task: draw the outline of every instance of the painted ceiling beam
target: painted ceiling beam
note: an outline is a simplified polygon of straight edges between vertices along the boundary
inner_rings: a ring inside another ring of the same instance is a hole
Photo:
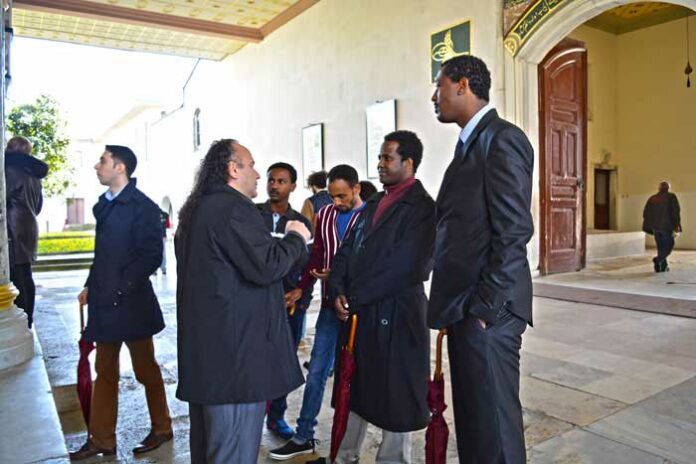
[[[261,27],[260,31],[265,38],[267,36],[293,19],[320,1],[321,0],[299,0],[277,16]]]
[[[110,21],[155,28],[162,28],[176,31],[255,43],[261,42],[264,37],[262,31],[258,29],[184,17],[117,6],[100,4],[85,0],[14,0],[13,7],[56,14],[75,16],[104,21]]]

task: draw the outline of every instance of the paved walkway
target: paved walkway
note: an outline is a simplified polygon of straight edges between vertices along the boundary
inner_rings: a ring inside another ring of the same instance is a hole
[[[521,395],[524,408],[529,463],[696,463],[696,319],[540,298],[535,298],[535,328],[527,330],[523,342]],[[176,357],[175,276],[153,276],[168,327],[155,338],[158,359],[162,366],[175,430],[173,442],[137,461],[129,451],[148,431],[149,423],[143,390],[135,380],[126,349],[122,352],[118,434],[118,457],[110,460],[96,459],[92,462],[188,462],[188,406],[174,398],[177,376]],[[39,300],[35,319],[51,383],[58,392],[63,391],[62,409],[70,409],[67,399],[73,388],[77,356],[78,320],[76,296],[85,279],[86,271],[42,273],[37,278]],[[79,410],[60,413],[69,450],[76,447],[86,438]],[[328,451],[332,412],[326,394],[317,436],[322,441],[318,451],[325,456]],[[380,433],[370,429],[362,462],[373,462]],[[264,432],[259,463],[269,463],[268,451],[283,442]],[[301,389],[290,395],[287,419],[293,426],[301,403]],[[316,314],[316,308],[310,314],[308,334],[300,353],[301,362],[308,359]],[[424,432],[415,433],[414,463],[423,463]],[[450,424],[449,462],[457,463],[450,407],[446,415]],[[301,463],[310,457],[302,457],[288,462]]]

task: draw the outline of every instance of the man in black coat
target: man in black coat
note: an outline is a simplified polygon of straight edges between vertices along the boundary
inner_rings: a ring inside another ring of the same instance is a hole
[[[303,223],[308,229],[312,230],[312,224],[309,219],[293,209],[289,202],[290,194],[296,189],[297,173],[294,167],[288,163],[278,162],[269,167],[267,173],[267,191],[269,198],[267,202],[257,205],[267,229],[275,239],[283,238],[288,221],[298,221]],[[296,263],[295,267],[283,280],[283,287],[285,294],[285,302],[288,309],[288,320],[291,330],[295,353],[299,345],[306,317],[306,311],[311,301],[312,293],[307,291],[294,303],[288,293],[296,288],[307,259],[302,259]],[[284,414],[287,409],[287,394],[271,402],[268,411],[266,425],[268,430],[287,441],[293,437],[294,431],[287,423],[284,418]]]
[[[384,430],[376,462],[411,463],[411,432],[426,427],[429,416],[427,397],[429,370],[429,332],[426,322],[427,301],[423,284],[431,272],[436,220],[435,203],[415,176],[422,158],[423,146],[415,133],[399,130],[385,136],[379,157],[378,171],[385,190],[370,199],[353,232],[343,244],[335,258],[329,279],[329,287],[339,319],[346,321],[351,312],[358,316],[354,353],[357,371],[351,383],[350,412],[347,431],[338,453],[337,462],[358,462],[368,422]],[[342,330],[343,346],[348,331]],[[336,369],[339,381],[341,367],[339,362]],[[346,329],[351,323],[343,323]]]
[[[675,245],[674,235],[682,232],[680,213],[680,206],[677,198],[675,194],[670,192],[670,184],[665,181],[660,183],[658,192],[650,197],[646,203],[643,214],[643,231],[654,236],[657,249],[657,256],[653,259],[655,272],[665,272],[669,270],[667,258],[671,253]]]
[[[43,202],[41,180],[47,175],[48,167],[44,162],[33,157],[31,141],[23,137],[13,137],[8,142],[5,154],[6,196],[7,226],[8,232],[10,272],[10,280],[20,292],[14,303],[27,314],[28,326],[32,328],[35,299],[35,285],[33,279],[31,266],[36,257],[38,241],[38,229],[36,217],[41,211]]]
[[[490,464],[497,463],[516,464],[525,462],[525,448],[521,406],[519,399],[519,355],[522,333],[532,321],[532,286],[526,246],[533,233],[533,222],[530,212],[533,164],[533,150],[526,136],[519,128],[500,118],[489,103],[490,73],[480,58],[465,55],[454,58],[444,63],[437,77],[433,101],[438,120],[444,123],[456,123],[462,128],[452,161],[445,173],[437,200],[437,232],[434,268],[427,322],[433,328],[447,328],[455,423],[460,463]]]
[[[162,247],[159,207],[136,187],[136,179],[131,176],[137,165],[137,157],[127,146],[107,145],[95,168],[99,182],[109,188],[100,198],[92,210],[97,221],[94,258],[85,287],[78,297],[81,304],[88,304],[88,320],[84,335],[87,340],[96,342],[96,378],[92,401],[88,440],[81,449],[70,454],[71,460],[82,460],[99,454],[112,455],[116,453],[116,425],[118,404],[119,354],[123,342],[128,346],[136,379],[144,385],[151,421],[151,432],[132,452],[138,454],[153,450],[173,437],[170,417],[161,372],[155,358],[152,336],[164,329],[163,317],[149,277],[161,263]]]
[[[177,294],[179,399],[189,402],[191,457],[193,463],[250,463],[257,462],[266,402],[280,397],[301,386],[303,379],[287,320],[282,279],[307,255],[306,245],[311,233],[300,221],[288,221],[283,239],[277,240],[270,236],[259,211],[250,199],[256,196],[258,175],[251,152],[234,140],[224,139],[214,142],[202,161],[192,192],[182,208],[175,240],[178,273]]]

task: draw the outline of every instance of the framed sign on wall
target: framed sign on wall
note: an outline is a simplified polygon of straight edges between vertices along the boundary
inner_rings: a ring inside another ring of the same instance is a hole
[[[466,21],[432,34],[430,39],[431,57],[431,80],[434,82],[442,63],[454,57],[471,53],[471,21]]]
[[[380,149],[385,135],[396,130],[396,100],[392,99],[387,101],[375,103],[366,108],[366,125],[367,135],[366,139],[367,143],[366,149],[367,153],[367,172],[368,178],[373,179],[378,178],[378,167]]]
[[[324,169],[323,136],[323,123],[312,124],[302,128],[302,159],[303,177],[306,183],[307,176],[314,172],[320,171]]]

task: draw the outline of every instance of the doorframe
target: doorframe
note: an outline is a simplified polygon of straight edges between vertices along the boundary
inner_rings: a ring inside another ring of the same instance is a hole
[[[543,61],[558,48],[567,47],[562,53],[582,50],[585,54],[585,74],[583,82],[584,101],[582,103],[582,155],[580,177],[584,183],[582,188],[581,201],[578,208],[581,215],[580,236],[575,238],[580,242],[580,267],[584,268],[586,264],[587,249],[586,245],[587,223],[587,171],[588,167],[587,144],[587,130],[588,82],[587,51],[585,43],[568,37],[562,39],[547,53],[537,67],[537,81],[539,85],[539,140],[538,145],[539,185],[539,203],[540,207],[539,228],[540,232],[539,239],[539,270],[542,275],[548,274],[548,269],[550,256],[547,249],[547,240],[544,235],[548,224],[548,203],[550,198],[546,198],[548,178],[542,174],[546,173],[547,154],[545,144],[545,120],[542,116],[545,106],[542,100],[543,89],[541,87],[541,68]]]
[[[612,8],[636,2],[633,0],[593,0],[566,2],[540,24],[536,28],[514,57],[506,51],[502,42],[500,43],[501,53],[504,57],[504,80],[505,96],[504,105],[506,117],[516,123],[527,135],[539,158],[539,95],[537,66],[554,46],[578,27],[590,19]],[[540,195],[539,162],[534,165],[532,201],[532,213],[535,224],[540,224]],[[540,227],[536,227],[534,235],[528,245],[528,252],[531,269],[538,269],[540,259]],[[664,2],[684,6],[696,11],[696,0],[659,0]]]

